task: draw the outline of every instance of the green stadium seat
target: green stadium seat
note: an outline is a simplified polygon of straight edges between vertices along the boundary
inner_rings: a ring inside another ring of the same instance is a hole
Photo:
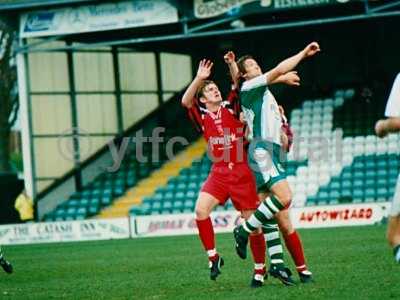
[[[393,176],[388,178],[388,183],[389,187],[391,186],[395,186],[397,182],[397,176]]]
[[[183,210],[184,206],[183,201],[174,201],[173,204],[173,210],[179,211],[181,212]]]
[[[162,193],[157,193],[153,196],[153,200],[155,201],[159,201],[163,200],[164,196],[164,194]]]
[[[72,217],[77,213],[77,209],[75,208],[68,208],[65,214],[67,218],[68,217]]]
[[[353,174],[353,178],[356,180],[364,180],[364,178],[365,176],[363,171],[355,171]]]
[[[366,201],[368,200],[368,202],[373,202],[376,198],[376,189],[373,187],[369,188],[368,187],[365,191],[365,192],[364,196]]]
[[[88,208],[88,214],[91,216],[97,214],[99,211],[99,205],[91,204]]]
[[[174,192],[175,190],[175,184],[168,183],[165,187],[161,188],[162,191],[166,193],[170,192]]]
[[[353,188],[360,188],[364,187],[364,181],[359,179],[355,180],[353,182]]]
[[[344,189],[348,189],[352,188],[353,184],[351,180],[343,180],[342,183],[341,188]]]
[[[383,178],[388,176],[388,171],[385,169],[379,169],[376,174],[377,174],[377,178],[380,179],[378,178]]]
[[[340,190],[334,190],[330,192],[329,195],[329,203],[332,203],[332,201],[337,201],[338,203],[338,201],[341,196],[341,195],[339,191]]]
[[[318,195],[318,205],[325,205],[327,204],[330,197],[329,198],[329,193],[325,191],[320,191]]]
[[[352,172],[348,169],[347,169],[343,171],[341,175],[342,180],[352,180]]]
[[[173,192],[167,192],[163,195],[165,196],[163,197],[165,201],[171,201],[175,199],[175,195],[174,197],[175,193]]]
[[[340,198],[331,198],[328,203],[330,205],[336,205],[340,203],[340,199],[342,198],[338,197]]]
[[[178,192],[178,191],[183,192],[185,192],[187,188],[187,184],[183,182],[182,182],[177,185],[175,190]]]
[[[66,214],[66,210],[61,208],[58,208],[55,212],[55,216],[58,217],[64,218],[64,217]]]
[[[185,193],[183,192],[177,192],[175,195],[175,200],[178,200],[183,201],[186,197],[185,198]]]
[[[90,201],[89,198],[82,198],[79,203],[79,206],[88,206]]]
[[[188,210],[193,211],[195,203],[194,201],[190,200],[185,200],[184,203],[184,208],[185,210],[190,209]]]
[[[375,186],[377,183],[375,179],[366,179],[364,182],[364,186],[369,187]]]
[[[340,182],[336,180],[337,181],[331,181],[330,188],[332,190],[340,190],[341,186],[341,183]]]
[[[74,199],[70,200],[66,203],[68,207],[78,207],[80,202],[78,200]]]
[[[195,200],[197,197],[197,191],[191,190],[189,190],[186,194],[186,198],[188,199]]]
[[[170,201],[164,201],[163,204],[163,210],[171,210],[173,207],[173,203]]]
[[[376,176],[376,174],[375,170],[369,170],[365,172],[365,178],[366,180],[371,179],[375,180]]]
[[[361,171],[361,172],[363,171],[365,167],[364,162],[360,161],[356,162],[355,162],[352,167],[353,170],[356,171]]]
[[[389,168],[388,171],[388,175],[389,179],[391,177],[397,177],[399,173],[399,172],[398,168]]]
[[[376,194],[378,198],[389,198],[390,194],[389,195],[389,190],[387,188],[381,187],[377,190]]]
[[[159,211],[157,212],[161,211],[162,207],[162,206],[161,202],[157,201],[154,201],[152,202],[151,211]]]
[[[364,196],[364,191],[361,189],[356,189],[358,188],[352,190],[354,191],[352,193],[353,203],[358,203],[363,202]]]
[[[177,180],[180,182],[190,182],[189,177],[189,175],[179,175],[179,177],[177,177]]]
[[[110,204],[111,204],[112,200],[112,196],[110,195],[103,195],[101,199],[101,204],[102,206],[106,206]]]
[[[198,188],[198,184],[195,182],[190,182],[187,187],[188,190],[197,190]]]
[[[386,187],[388,183],[388,182],[387,178],[378,178],[378,180],[372,184],[366,184],[366,186],[371,186],[382,187]]]

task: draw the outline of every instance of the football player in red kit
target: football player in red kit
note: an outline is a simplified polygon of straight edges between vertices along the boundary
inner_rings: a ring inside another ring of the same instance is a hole
[[[220,91],[214,82],[207,80],[211,73],[212,61],[202,60],[199,65],[197,75],[187,89],[182,99],[182,104],[188,109],[192,118],[200,127],[209,146],[209,155],[213,163],[212,169],[199,194],[195,207],[196,221],[201,241],[208,255],[210,266],[210,279],[215,280],[220,273],[224,262],[216,250],[214,232],[210,216],[211,211],[218,205],[223,205],[230,197],[235,208],[242,213],[242,217],[247,219],[258,206],[259,202],[256,191],[255,179],[247,163],[246,153],[243,148],[244,126],[239,120],[239,104],[229,100],[238,97],[228,97],[228,101],[223,101]],[[256,243],[257,253],[253,253],[255,260],[255,271],[252,286],[261,285],[263,281],[265,272],[265,241],[261,231],[257,231],[250,239],[250,243]]]
[[[195,209],[197,225],[201,241],[208,255],[210,266],[210,279],[215,280],[220,273],[224,262],[216,250],[214,233],[210,215],[211,211],[218,205],[223,205],[230,197],[236,210],[240,211],[243,218],[247,219],[258,207],[259,203],[254,175],[248,166],[246,152],[244,148],[244,124],[239,121],[240,107],[235,90],[232,90],[226,101],[222,100],[221,92],[213,81],[207,80],[211,73],[213,62],[206,60],[201,60],[196,76],[183,95],[182,102],[183,106],[187,108],[191,117],[202,131],[209,146],[209,152],[213,165],[209,175],[202,187],[197,200]],[[250,235],[250,245],[255,263],[254,275],[251,282],[251,287],[257,287],[262,285],[265,273],[265,256],[266,248],[263,233],[259,230]]]

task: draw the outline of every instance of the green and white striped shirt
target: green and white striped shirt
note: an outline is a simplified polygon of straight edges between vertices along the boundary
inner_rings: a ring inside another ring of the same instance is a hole
[[[241,104],[250,132],[248,137],[250,140],[255,139],[262,139],[276,144],[281,145],[281,131],[282,121],[278,105],[274,97],[267,87],[266,74],[264,74],[243,83],[240,93]]]

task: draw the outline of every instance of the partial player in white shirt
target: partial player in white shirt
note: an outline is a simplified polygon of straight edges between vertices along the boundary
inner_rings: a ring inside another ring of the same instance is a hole
[[[378,121],[375,126],[375,131],[378,137],[384,137],[388,134],[394,132],[400,132],[400,72],[395,79],[386,107],[385,114],[387,118]],[[393,195],[392,206],[390,211],[387,232],[387,238],[390,245],[392,247],[396,262],[400,263],[400,175],[399,175],[394,196]]]

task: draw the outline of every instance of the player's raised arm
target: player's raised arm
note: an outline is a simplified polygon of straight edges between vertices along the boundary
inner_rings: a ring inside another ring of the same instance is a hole
[[[233,84],[234,85],[234,89],[238,89],[240,87],[238,86],[239,78],[240,74],[238,66],[235,60],[235,55],[233,51],[228,51],[224,56],[224,60],[225,62],[228,66]]]
[[[297,71],[291,71],[281,76],[280,76],[273,81],[268,83],[271,84],[282,83],[293,86],[300,86],[300,78],[298,75]]]
[[[399,132],[400,130],[400,118],[398,117],[390,117],[390,118],[377,121],[376,125],[375,126],[375,131],[377,136],[382,138],[386,136],[388,134],[394,132]]]
[[[295,55],[285,60],[280,63],[273,69],[267,72],[266,75],[267,83],[274,82],[278,77],[283,75],[291,71],[304,59],[312,56],[320,51],[319,43],[313,42],[308,45],[301,51]]]
[[[204,59],[200,61],[198,69],[196,76],[186,90],[183,96],[181,101],[183,106],[190,108],[192,105],[194,97],[195,98],[197,90],[203,81],[207,79],[210,76],[213,63],[209,60]]]

